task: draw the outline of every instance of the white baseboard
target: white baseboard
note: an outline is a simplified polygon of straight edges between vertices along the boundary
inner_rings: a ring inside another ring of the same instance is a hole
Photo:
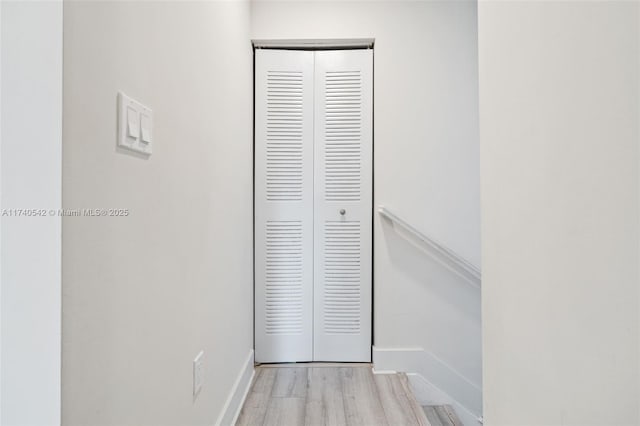
[[[421,348],[384,348],[373,346],[373,363],[376,371],[398,371],[407,373],[418,401],[422,405],[435,405],[448,404],[453,406],[463,423],[468,426],[476,426],[480,423],[476,420],[482,415],[482,391],[480,387],[469,380],[431,353]]]
[[[254,366],[254,350],[251,349],[246,361],[241,369],[221,412],[215,424],[217,426],[233,426],[236,422],[248,393],[255,373]]]

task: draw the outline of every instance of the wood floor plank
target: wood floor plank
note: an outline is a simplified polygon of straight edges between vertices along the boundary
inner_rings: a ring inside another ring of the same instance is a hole
[[[248,394],[236,424],[238,426],[251,426],[262,425],[270,402],[271,394],[275,381],[277,370],[269,369],[256,368],[252,386]]]
[[[253,383],[240,414],[237,425],[242,426],[274,425],[281,426],[325,426],[329,425],[342,426],[462,426],[451,407],[425,407],[424,411],[418,404],[409,385],[407,377],[403,374],[374,376],[370,367],[325,367],[294,366],[287,368],[257,368]]]
[[[281,368],[277,369],[277,374],[271,396],[274,397],[293,397],[302,398],[306,397],[307,391],[307,377],[309,369],[304,367],[293,367],[291,368]]]
[[[399,380],[408,402],[410,406],[412,411],[419,421],[420,422],[426,422],[426,426],[430,426],[430,423],[424,414],[424,412],[419,404],[411,387],[408,376],[404,373],[398,373]]]
[[[323,426],[327,425],[336,426],[346,426],[346,421],[343,394],[341,387],[340,373],[338,368],[310,368],[308,379],[308,390],[305,408],[305,419],[304,424],[308,426]]]
[[[339,371],[344,399],[344,403],[347,425],[368,426],[387,426],[388,424],[385,414],[382,408],[381,403],[371,369],[367,368],[340,368]]]
[[[270,399],[268,408],[262,426],[299,426],[304,424],[305,412],[305,398],[291,397],[274,397]]]
[[[433,426],[445,426],[447,425],[443,424],[441,420],[439,415],[434,406],[425,406],[424,405],[423,410],[427,418],[431,424]]]
[[[390,425],[406,425],[431,426],[430,423],[421,407],[416,402],[411,391],[408,386],[406,375],[402,374],[380,374],[373,377],[375,381],[386,418]]]
[[[458,418],[453,409],[450,405],[444,405],[435,407],[436,411],[442,420],[445,425],[456,426],[463,426],[461,422]]]

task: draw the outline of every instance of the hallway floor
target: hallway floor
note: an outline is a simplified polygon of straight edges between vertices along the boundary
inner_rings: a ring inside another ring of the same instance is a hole
[[[409,386],[407,377],[404,373],[394,374],[374,375],[369,364],[346,365],[342,364],[312,364],[308,365],[292,364],[287,366],[273,365],[265,365],[257,367],[253,383],[237,422],[238,426],[274,425],[283,426],[314,425],[362,425],[370,426],[431,425],[423,409],[417,402]]]

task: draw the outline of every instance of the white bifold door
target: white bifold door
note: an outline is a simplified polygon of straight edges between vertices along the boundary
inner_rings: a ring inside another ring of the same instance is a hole
[[[345,50],[305,51],[260,49],[256,51],[255,74],[255,357],[257,362],[336,361],[367,362],[371,360],[372,152],[372,79],[373,58],[371,50]]]

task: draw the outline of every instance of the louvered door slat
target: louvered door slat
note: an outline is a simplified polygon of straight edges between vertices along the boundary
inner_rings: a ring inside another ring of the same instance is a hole
[[[354,361],[367,362],[371,360],[371,290],[372,150],[372,52],[368,50],[347,51],[318,51],[315,57],[315,111],[314,166],[315,170],[314,243],[314,361]]]
[[[255,89],[255,333],[255,358],[257,362],[288,362],[312,360],[313,250],[313,52],[258,50],[256,54]]]

